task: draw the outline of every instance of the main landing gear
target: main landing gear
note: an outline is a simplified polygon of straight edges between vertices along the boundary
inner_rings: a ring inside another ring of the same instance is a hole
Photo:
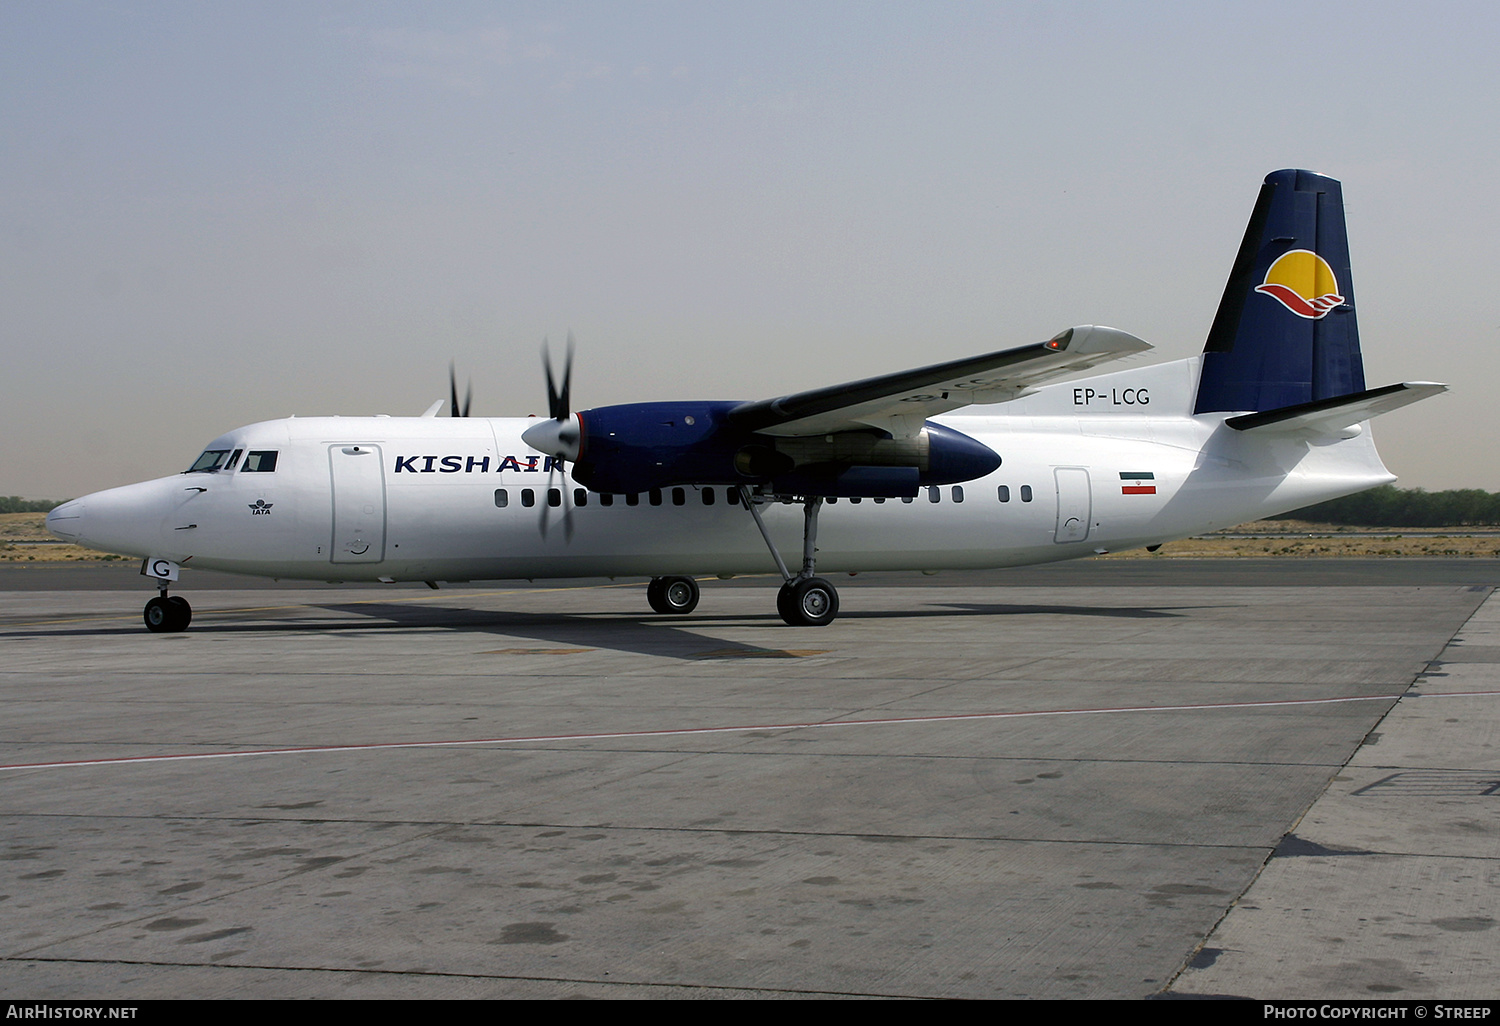
[[[835,619],[839,610],[839,595],[831,583],[815,575],[817,518],[824,501],[822,497],[805,497],[802,501],[804,512],[803,558],[801,572],[795,576],[791,574],[765,527],[754,496],[742,485],[739,490],[742,503],[751,513],[784,580],[777,596],[777,610],[783,620],[790,626],[825,626]],[[652,577],[647,589],[647,598],[652,609],[661,614],[687,614],[697,607],[700,595],[699,586],[692,578],[680,576]]]
[[[192,611],[188,602],[179,596],[168,596],[166,583],[162,582],[159,596],[148,601],[144,609],[144,623],[148,630],[154,633],[171,633],[184,631],[191,621]]]
[[[817,520],[823,501],[823,497],[806,497],[802,500],[804,512],[803,558],[801,572],[793,577],[775,546],[764,524],[754,499],[747,488],[741,485],[740,492],[742,503],[751,513],[785,581],[777,595],[777,609],[782,619],[790,626],[824,626],[830,624],[838,615],[839,601],[837,591],[831,583],[815,575],[815,563]]]
[[[690,577],[674,576],[652,578],[647,589],[647,598],[652,609],[661,614],[686,614],[692,612],[699,602],[700,590],[696,581]]]

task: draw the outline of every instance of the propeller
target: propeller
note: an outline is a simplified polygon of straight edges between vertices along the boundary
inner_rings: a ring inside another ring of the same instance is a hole
[[[560,469],[564,474],[563,485],[560,490],[565,539],[570,542],[573,534],[573,509],[566,476],[566,461],[576,461],[580,453],[582,434],[580,421],[570,412],[571,375],[575,343],[571,330],[568,335],[560,389],[554,376],[548,339],[544,338],[542,354],[547,388],[549,419],[532,426],[522,433],[522,439],[533,448],[552,457],[548,471],[547,500],[541,504],[540,533],[544,539],[548,533],[550,497],[554,487],[555,475]]]
[[[472,379],[468,384],[463,404],[459,405],[456,381],[456,367],[450,360],[450,417],[469,417],[472,397]]]
[[[549,420],[541,421],[524,431],[521,438],[534,449],[562,461],[573,462],[579,458],[582,441],[581,421],[570,410],[571,376],[574,340],[570,330],[560,390],[553,373],[548,341],[544,339],[542,353],[548,396]]]

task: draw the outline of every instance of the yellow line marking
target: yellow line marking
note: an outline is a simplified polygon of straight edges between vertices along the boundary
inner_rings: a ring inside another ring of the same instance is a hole
[[[504,595],[545,593],[639,587],[639,582],[616,582],[602,585],[568,586],[464,592],[465,597],[488,597]],[[8,628],[139,619],[139,614],[17,622],[0,626],[0,631]],[[211,614],[220,615],[307,608],[319,605],[315,600],[302,603],[253,607],[195,610],[195,618]],[[419,602],[454,597],[438,593],[406,597],[394,596],[341,602],[340,605],[383,604],[399,602]]]

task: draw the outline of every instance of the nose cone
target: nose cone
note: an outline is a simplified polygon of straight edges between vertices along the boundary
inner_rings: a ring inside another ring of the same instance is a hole
[[[522,433],[522,440],[537,451],[574,463],[581,453],[582,431],[580,419],[576,416],[565,420],[547,419],[539,422]]]
[[[80,537],[84,511],[84,502],[80,500],[73,500],[57,506],[47,514],[45,525],[48,531],[61,539],[68,541],[75,541]]]
[[[131,555],[161,555],[162,521],[169,509],[171,490],[181,488],[179,477],[125,486],[91,494],[59,506],[48,514],[46,525],[51,532],[63,539],[98,550]]]

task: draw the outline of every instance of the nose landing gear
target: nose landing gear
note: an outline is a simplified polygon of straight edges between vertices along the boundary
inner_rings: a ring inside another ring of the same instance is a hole
[[[154,633],[171,633],[184,631],[191,621],[192,611],[188,602],[179,596],[168,596],[166,587],[162,587],[160,595],[148,601],[144,609],[144,623],[148,630]]]

